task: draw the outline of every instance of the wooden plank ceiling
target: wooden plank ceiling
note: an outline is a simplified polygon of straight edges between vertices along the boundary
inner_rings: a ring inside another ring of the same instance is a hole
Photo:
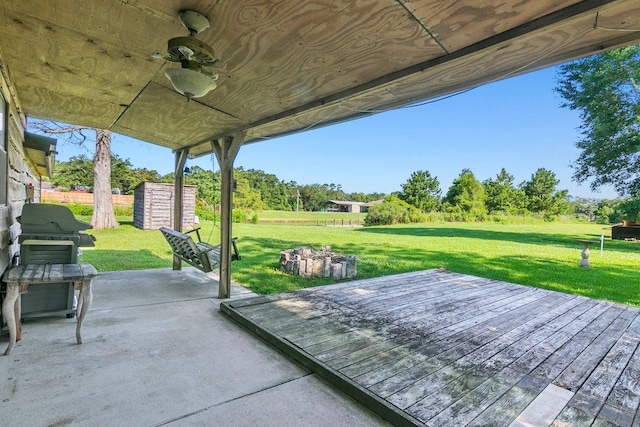
[[[27,115],[110,130],[176,150],[187,147],[194,156],[211,153],[210,141],[246,129],[248,143],[414,103],[623,45],[640,42],[640,2],[634,0],[250,0],[242,1],[206,0],[51,0],[0,0],[0,64]],[[166,52],[167,39],[188,35],[176,15],[180,9],[192,9],[209,17],[212,26],[196,36],[212,46],[228,66],[221,71],[217,89],[200,98],[189,101],[176,92],[164,75],[165,68],[180,66],[150,57],[153,52]]]

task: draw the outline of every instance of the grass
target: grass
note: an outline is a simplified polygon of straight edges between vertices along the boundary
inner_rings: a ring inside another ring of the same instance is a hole
[[[318,247],[329,244],[336,252],[357,255],[358,279],[440,267],[457,272],[564,292],[640,306],[640,243],[609,240],[610,231],[597,224],[558,223],[534,225],[506,225],[490,223],[432,223],[413,225],[369,227],[311,227],[307,225],[261,223],[257,224],[233,224],[233,235],[239,237],[238,244],[243,260],[233,263],[231,279],[258,293],[274,293],[331,283],[329,279],[308,279],[286,275],[278,270],[279,252],[284,249],[306,246]],[[82,261],[94,264],[99,271],[170,267],[172,255],[160,232],[150,230],[144,231],[133,227],[130,218],[121,218],[121,228],[92,232],[97,237],[96,248],[83,250]],[[600,255],[599,244],[593,245],[591,252],[591,269],[578,268],[581,246],[575,239],[599,240],[602,233],[606,236],[604,254]],[[215,243],[219,238],[219,230],[210,222],[202,221],[202,238]]]

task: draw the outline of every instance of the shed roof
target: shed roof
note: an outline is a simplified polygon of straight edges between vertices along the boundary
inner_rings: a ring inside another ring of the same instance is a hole
[[[350,119],[421,101],[612,48],[640,41],[640,3],[636,0],[347,0],[281,1],[163,0],[55,0],[2,0],[0,11],[0,67],[20,101],[22,110],[26,115],[110,130],[176,150],[188,147],[192,155],[210,154],[212,140],[246,130],[246,143]],[[189,102],[172,88],[163,71],[176,65],[151,58],[153,52],[165,52],[168,38],[187,35],[176,14],[181,9],[193,9],[207,16],[213,25],[196,36],[211,45],[228,66],[220,75],[217,90]]]

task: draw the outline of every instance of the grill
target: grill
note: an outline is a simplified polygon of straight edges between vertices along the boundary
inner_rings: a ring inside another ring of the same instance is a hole
[[[95,238],[83,231],[92,228],[90,224],[76,219],[71,211],[67,207],[60,205],[32,203],[23,205],[22,215],[17,218],[22,228],[22,233],[19,238],[20,248],[20,264],[77,263],[79,247],[93,247]],[[64,314],[68,317],[73,317],[75,313],[75,307],[74,288],[72,283],[65,282],[61,283],[30,286],[29,292],[21,295],[22,317],[26,318]]]

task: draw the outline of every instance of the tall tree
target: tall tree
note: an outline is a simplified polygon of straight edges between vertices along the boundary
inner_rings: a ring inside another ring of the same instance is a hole
[[[257,189],[251,188],[249,180],[245,177],[239,177],[236,181],[236,187],[234,199],[234,208],[245,209],[251,211],[263,211],[264,205],[261,199],[261,194]]]
[[[266,209],[279,210],[291,210],[289,203],[289,197],[286,186],[283,181],[280,181],[275,175],[266,173],[260,170],[250,169],[245,171],[241,167],[236,170],[236,176],[247,178],[252,189],[259,191],[262,200]]]
[[[529,211],[536,213],[542,213],[549,216],[558,215],[566,212],[570,207],[567,200],[568,190],[557,190],[558,180],[553,172],[544,168],[540,168],[532,175],[530,180],[523,183],[522,187],[525,193]]]
[[[129,191],[123,190],[123,194],[133,194],[133,190],[140,184],[144,182],[162,182],[158,171],[145,168],[134,168],[131,172],[131,178],[132,180],[129,186]],[[122,183],[123,189],[126,183]],[[112,182],[114,182],[113,175],[112,177]],[[171,179],[170,183],[174,183]],[[128,158],[126,161],[128,162]]]
[[[427,212],[439,210],[441,199],[441,192],[439,182],[437,177],[432,177],[429,171],[414,171],[405,184],[402,184],[402,190],[399,195],[399,198],[421,210]]]
[[[121,194],[131,194],[136,183],[135,183],[133,171],[133,166],[129,160],[121,158],[115,154],[111,154],[111,182],[110,184],[111,188],[119,190]]]
[[[580,127],[582,137],[575,145],[582,151],[574,165],[574,179],[580,183],[591,180],[590,187],[595,190],[604,185],[611,184],[620,195],[638,196],[640,193],[640,44],[606,52],[561,66],[558,75],[559,81],[556,89],[565,100],[562,106],[579,111],[582,122]]]
[[[314,184],[301,186],[299,189],[300,193],[300,199],[306,211],[319,211],[324,209],[329,200],[344,200],[346,194],[341,190],[341,185],[337,185],[332,183],[333,184]]]
[[[600,201],[599,199],[568,196],[567,201],[571,206],[575,215],[583,216],[590,220],[595,218],[595,214],[598,209]]]
[[[448,210],[460,212],[474,216],[481,216],[486,213],[486,209],[485,205],[486,195],[483,185],[477,180],[471,170],[465,168],[453,182],[445,197],[445,201],[448,206]]]
[[[119,225],[116,219],[112,201],[111,172],[111,154],[110,150],[111,142],[111,132],[106,130],[94,129],[96,134],[96,150],[94,158],[94,173],[93,190],[94,198],[93,213],[91,223],[94,229],[98,230],[102,229],[119,227]]]
[[[67,161],[60,162],[56,160],[55,173],[52,180],[54,186],[72,190],[80,188],[85,188],[89,191],[93,192],[93,170],[94,164],[93,160],[82,154],[83,155],[73,156]],[[111,160],[111,187],[119,189],[122,194],[133,194],[133,189],[139,184],[146,181],[158,182],[160,178],[157,171],[143,168],[132,168],[131,162],[127,159],[123,159],[116,155],[112,155]],[[172,178],[169,182],[173,182]]]
[[[95,148],[93,173],[94,177],[93,188],[94,197],[93,214],[91,222],[94,229],[114,228],[119,226],[115,216],[111,194],[111,131],[79,126],[63,125],[55,122],[43,120],[35,120],[29,123],[30,127],[44,133],[49,134],[66,135],[67,141],[78,144],[84,144],[88,138],[87,133],[95,134]]]
[[[486,208],[489,213],[501,212],[513,214],[517,212],[521,206],[522,197],[519,196],[519,190],[514,187],[514,176],[508,173],[503,167],[497,175],[495,179],[488,179],[483,182],[486,193]]]
[[[220,203],[220,173],[214,173],[213,171],[205,169],[199,166],[194,166],[184,173],[184,179],[186,184],[192,185],[196,185],[196,197],[210,205],[216,205]]]
[[[55,172],[52,178],[52,182],[55,187],[61,187],[67,190],[72,190],[82,188],[92,190],[93,184],[93,161],[84,155],[72,156],[68,161],[62,162],[56,161],[54,169]]]

